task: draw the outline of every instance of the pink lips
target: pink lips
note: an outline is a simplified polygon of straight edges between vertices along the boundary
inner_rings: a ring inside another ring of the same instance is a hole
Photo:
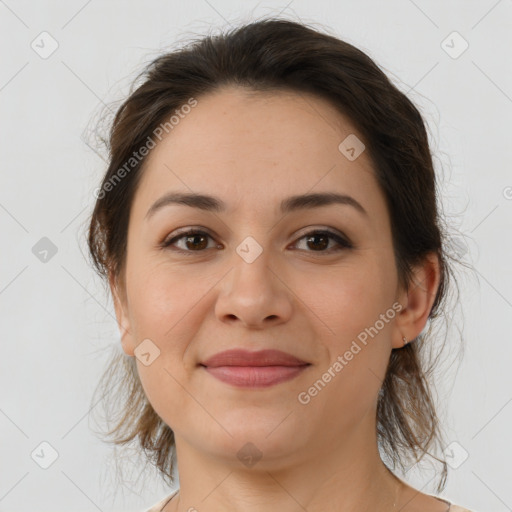
[[[216,354],[200,364],[213,376],[226,383],[241,387],[266,387],[292,379],[302,372],[310,364],[285,352],[274,350],[265,350],[254,352],[238,349],[233,349]]]

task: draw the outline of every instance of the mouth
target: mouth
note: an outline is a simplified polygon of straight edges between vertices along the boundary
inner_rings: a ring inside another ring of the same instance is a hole
[[[276,350],[264,350],[256,352],[250,352],[246,350],[233,349],[216,354],[200,364],[210,375],[223,382],[234,386],[248,388],[259,388],[272,386],[295,378],[311,364],[290,354]]]

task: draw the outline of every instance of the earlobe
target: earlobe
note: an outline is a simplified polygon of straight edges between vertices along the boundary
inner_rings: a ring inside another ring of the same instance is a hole
[[[128,356],[134,356],[134,351],[135,347],[133,337],[131,333],[131,328],[129,318],[127,312],[127,303],[123,285],[119,283],[114,277],[110,276],[109,279],[110,289],[112,294],[116,318],[121,337],[121,342],[123,350]]]
[[[393,334],[392,345],[393,348],[401,348],[416,338],[423,330],[426,324],[436,296],[440,281],[440,269],[438,257],[436,253],[430,253],[425,259],[423,263],[414,269],[414,274],[407,290],[402,291],[400,297],[400,303],[404,308],[398,313]]]

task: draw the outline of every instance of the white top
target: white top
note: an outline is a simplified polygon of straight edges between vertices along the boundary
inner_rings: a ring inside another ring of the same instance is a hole
[[[162,499],[157,503],[150,508],[143,512],[161,512],[166,505],[179,490],[176,490],[170,494]],[[453,504],[446,500],[437,496],[429,495],[445,502],[449,507],[446,512],[475,512],[460,506]]]
[[[169,495],[165,497],[157,503],[150,508],[143,512],[161,512],[162,510],[165,506],[172,498],[178,491],[180,489],[177,489]],[[460,511],[455,511],[458,512]]]

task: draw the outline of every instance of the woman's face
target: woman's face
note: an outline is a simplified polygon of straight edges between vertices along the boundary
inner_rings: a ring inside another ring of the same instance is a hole
[[[123,350],[135,356],[142,385],[155,411],[173,429],[178,444],[234,461],[252,450],[263,455],[262,463],[303,459],[347,441],[354,431],[374,432],[376,402],[392,348],[402,345],[397,319],[402,297],[398,288],[388,212],[367,152],[360,144],[362,137],[328,102],[313,96],[292,93],[252,94],[237,88],[227,88],[197,99],[198,103],[151,151],[131,209],[124,286],[115,310],[123,327]],[[237,348],[253,351],[276,348],[310,364],[298,371],[282,369],[295,377],[271,385],[252,387],[221,380],[201,364],[218,352]],[[225,206],[217,210],[172,202],[148,213],[156,202],[169,193],[209,195]],[[298,201],[290,203],[289,198],[311,194],[338,194],[352,198],[344,202]],[[202,233],[177,238],[188,229]],[[296,205],[282,212],[281,205]]]

